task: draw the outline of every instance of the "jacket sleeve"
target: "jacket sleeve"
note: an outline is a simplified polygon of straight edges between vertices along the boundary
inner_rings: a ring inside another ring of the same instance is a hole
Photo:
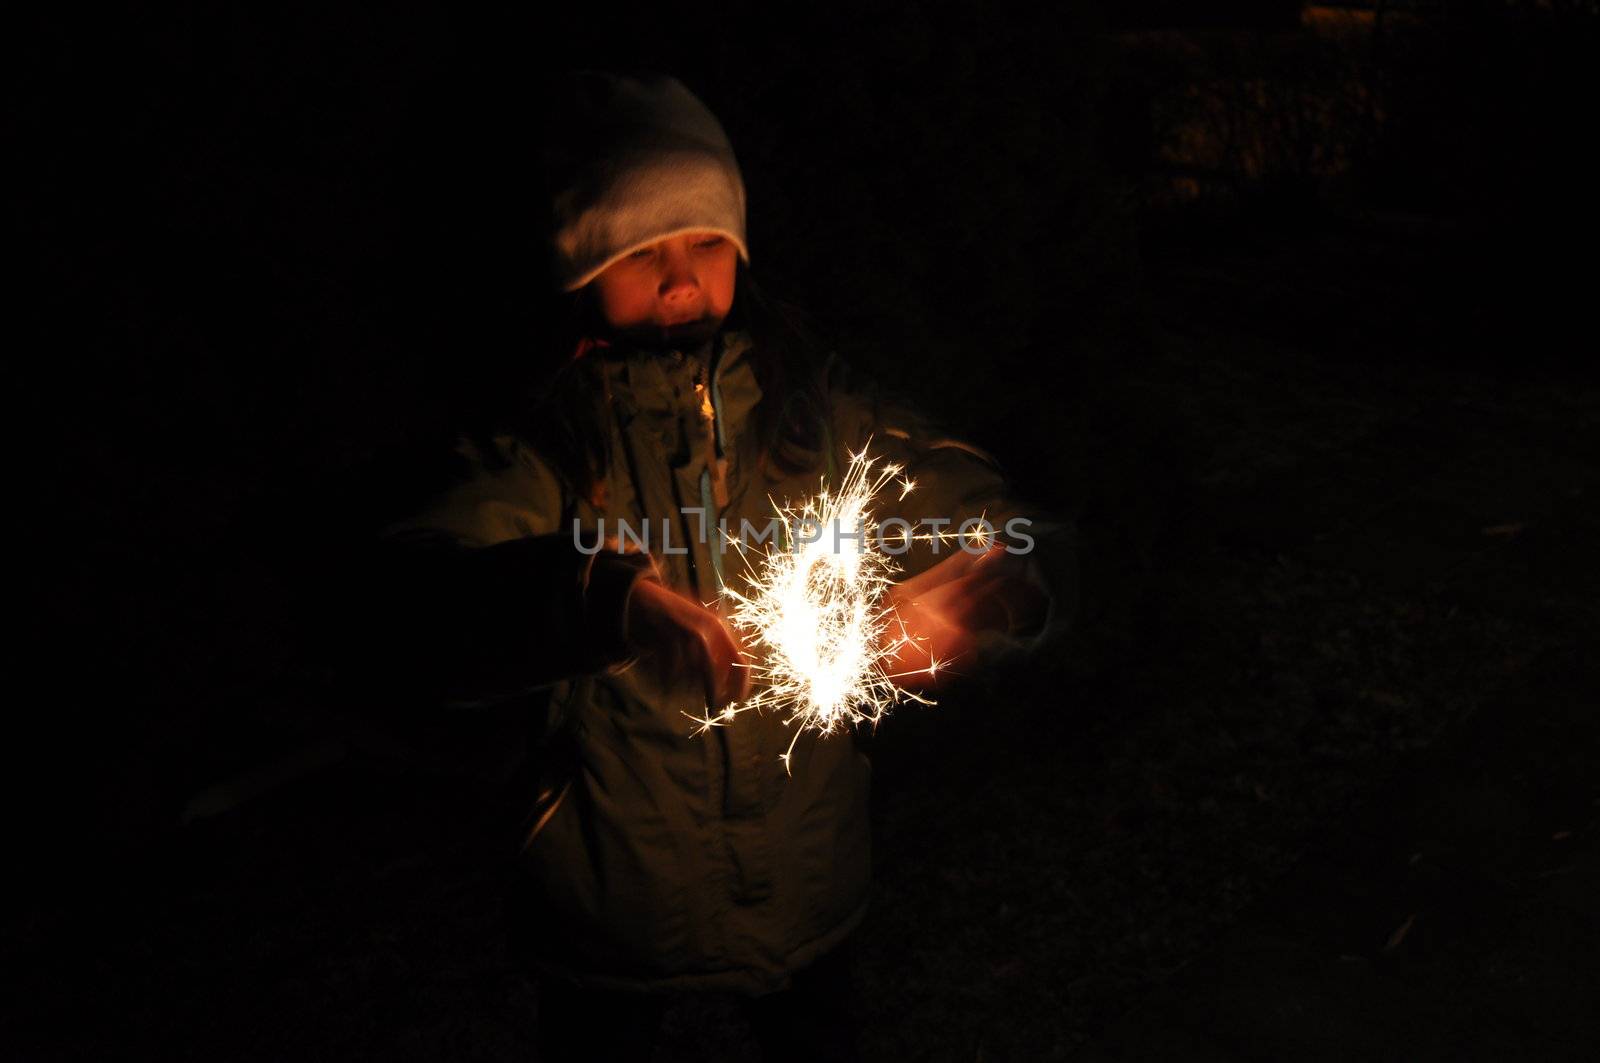
[[[627,618],[629,597],[637,580],[656,576],[649,555],[580,546],[570,530],[569,507],[556,476],[534,453],[511,440],[500,439],[490,451],[468,442],[459,444],[449,486],[418,513],[386,528],[379,547],[371,599],[379,612],[381,666],[388,676],[450,703],[491,702],[620,663],[629,657]]]
[[[919,574],[961,549],[957,536],[988,529],[1015,554],[1028,556],[1027,580],[1048,599],[1044,620],[1027,624],[1020,617],[980,640],[986,653],[1035,653],[1063,641],[1076,615],[1079,599],[1077,528],[1070,515],[1051,512],[1015,495],[997,461],[982,448],[951,435],[913,406],[835,360],[829,372],[834,434],[833,449],[841,470],[855,453],[901,466],[902,473],[881,492],[874,515],[890,544],[908,526],[916,537],[898,558],[902,579]],[[915,486],[901,497],[904,483]]]

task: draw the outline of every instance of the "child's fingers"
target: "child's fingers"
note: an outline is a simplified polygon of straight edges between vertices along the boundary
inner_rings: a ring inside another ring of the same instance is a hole
[[[667,589],[641,586],[633,607],[634,637],[654,649],[660,660],[663,681],[671,686],[700,685],[708,707],[716,711],[745,698],[749,686],[748,669],[740,667],[742,656],[739,641],[727,623],[715,612],[682,595]]]
[[[739,652],[732,661],[728,670],[730,683],[730,703],[736,703],[743,702],[749,695],[751,680],[751,671],[743,659],[743,655]]]
[[[975,567],[964,576],[944,583],[921,595],[900,600],[928,615],[940,617],[944,622],[969,632],[1027,630],[1041,622],[1048,607],[1048,597],[1029,575],[1025,560],[1020,565],[999,561],[988,562],[982,567]]]
[[[971,571],[1020,576],[1028,572],[1034,563],[1031,557],[1013,553],[1001,544],[996,544],[976,558]]]
[[[738,667],[741,655],[738,643],[729,627],[716,615],[706,610],[700,640],[700,650],[709,707],[719,709],[743,699],[747,680],[746,669]]]
[[[902,594],[914,597],[929,593],[936,588],[965,576],[981,564],[985,564],[997,552],[1004,553],[1003,547],[995,547],[977,554],[961,547],[923,572],[897,584]]]

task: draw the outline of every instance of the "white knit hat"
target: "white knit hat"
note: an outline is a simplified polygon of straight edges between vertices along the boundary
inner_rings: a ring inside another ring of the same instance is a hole
[[[552,142],[546,146],[545,159],[552,186],[554,272],[562,290],[577,291],[614,262],[645,245],[690,231],[714,231],[732,240],[748,263],[745,223],[746,203],[743,181],[728,138],[711,111],[675,78],[658,77],[646,80],[592,71],[574,75],[561,94]]]

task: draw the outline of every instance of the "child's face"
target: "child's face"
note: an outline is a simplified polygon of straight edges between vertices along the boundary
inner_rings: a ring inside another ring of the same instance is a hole
[[[592,281],[598,306],[609,325],[622,336],[653,345],[677,347],[697,347],[715,334],[730,310],[734,296],[738,250],[731,240],[712,232],[694,232],[664,239],[638,250],[609,266]]]

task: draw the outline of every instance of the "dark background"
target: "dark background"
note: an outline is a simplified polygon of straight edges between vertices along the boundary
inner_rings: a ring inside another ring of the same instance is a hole
[[[1060,657],[968,682],[931,710],[903,710],[874,737],[878,899],[859,937],[864,1042],[873,1058],[1452,1057],[1561,1056],[1591,1042],[1595,927],[1597,398],[1590,327],[1596,211],[1590,153],[1594,3],[1286,4],[1139,4],[1027,14],[993,5],[734,6],[477,16],[441,9],[165,10],[36,20],[17,37],[13,219],[22,278],[8,355],[18,435],[18,665],[10,699],[6,1033],[30,1058],[83,1056],[528,1058],[535,1000],[500,941],[486,810],[518,722],[492,713],[451,721],[388,710],[348,683],[337,601],[352,553],[409,455],[448,437],[452,389],[532,342],[528,294],[537,281],[534,85],[552,64],[658,68],[676,73],[722,117],[745,170],[754,268],[763,285],[812,311],[834,344],[1000,455],[1026,495],[1080,518],[1086,598],[1076,638]],[[748,1034],[727,1002],[689,999],[670,1014],[666,1057],[748,1053]]]

